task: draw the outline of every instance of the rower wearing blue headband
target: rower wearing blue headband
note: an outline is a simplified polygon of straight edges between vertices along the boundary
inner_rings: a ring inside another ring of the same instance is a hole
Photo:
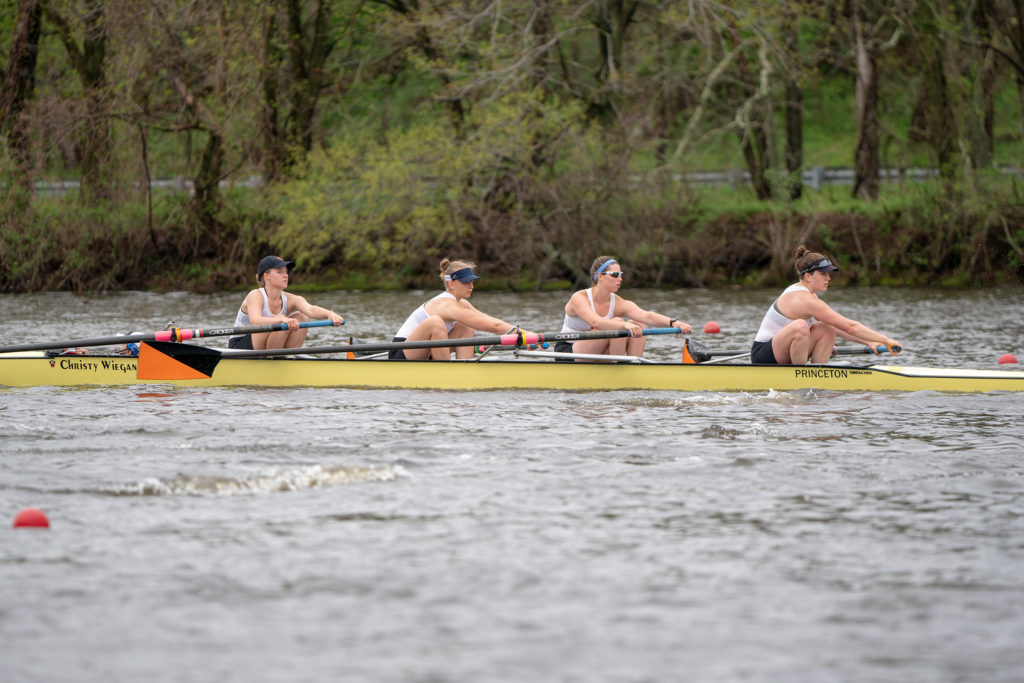
[[[473,337],[477,330],[497,334],[506,334],[517,327],[479,311],[468,300],[474,290],[474,281],[480,278],[474,271],[476,265],[469,261],[443,259],[440,263],[440,276],[446,290],[419,306],[406,320],[393,338],[394,342],[453,339]],[[395,349],[390,352],[389,358],[399,360],[451,360],[451,347],[416,349]],[[473,359],[473,346],[459,346],[455,348],[456,359]]]
[[[604,263],[593,272],[592,277],[592,281],[596,283],[599,275],[603,273],[608,266],[617,262],[612,258],[608,258]]]
[[[615,356],[642,356],[647,338],[641,334],[647,326],[676,327],[681,335],[691,331],[690,325],[669,316],[640,308],[637,304],[618,295],[624,276],[617,259],[611,256],[600,256],[592,264],[590,273],[593,284],[590,288],[576,292],[566,304],[562,332],[581,332],[598,329],[628,329],[631,336],[612,339],[582,340],[573,343],[562,341],[556,343],[555,351],[567,355],[557,360],[573,361],[571,354],[593,354]]]
[[[783,364],[802,365],[808,362],[825,363],[831,356],[837,334],[845,339],[863,344],[876,350],[880,344],[896,354],[901,346],[898,342],[856,321],[843,317],[818,297],[829,288],[831,273],[840,270],[821,253],[811,252],[801,245],[796,250],[795,270],[799,281],[791,285],[779,296],[767,311],[751,347],[751,364]]]

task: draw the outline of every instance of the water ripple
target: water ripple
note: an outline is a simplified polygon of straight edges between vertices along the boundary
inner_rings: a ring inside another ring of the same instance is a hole
[[[315,465],[295,470],[272,470],[242,478],[197,476],[185,476],[169,479],[150,477],[134,483],[119,485],[103,489],[101,493],[118,496],[157,496],[180,495],[210,496],[241,495],[305,490],[330,487],[362,482],[385,482],[408,476],[408,472],[401,466],[383,467],[328,467]]]

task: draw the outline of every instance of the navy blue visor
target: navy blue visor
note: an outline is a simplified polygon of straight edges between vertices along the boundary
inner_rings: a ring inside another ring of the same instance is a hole
[[[801,275],[815,271],[830,272],[840,270],[835,266],[833,265],[829,259],[822,259],[799,271]]]
[[[445,276],[445,280],[448,281],[455,280],[466,283],[479,278],[475,273],[474,275],[472,268],[467,267],[455,271]]]

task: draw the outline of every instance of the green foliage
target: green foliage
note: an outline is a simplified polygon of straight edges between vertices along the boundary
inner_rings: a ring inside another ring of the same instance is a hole
[[[365,270],[387,279],[401,278],[410,270],[429,273],[438,260],[456,250],[466,257],[487,221],[497,213],[521,222],[538,187],[556,165],[572,162],[567,143],[581,122],[578,109],[543,106],[536,95],[506,97],[479,108],[467,117],[467,132],[462,138],[441,121],[429,120],[386,132],[383,143],[362,131],[335,139],[330,146],[311,155],[300,178],[278,187],[267,198],[282,222],[271,241],[278,249],[317,266]],[[485,244],[483,254],[492,252]]]

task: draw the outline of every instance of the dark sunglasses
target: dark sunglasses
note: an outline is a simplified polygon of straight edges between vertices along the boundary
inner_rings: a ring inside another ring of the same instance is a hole
[[[612,272],[601,273],[604,275],[614,278],[620,278],[624,275],[623,271],[610,271]]]

